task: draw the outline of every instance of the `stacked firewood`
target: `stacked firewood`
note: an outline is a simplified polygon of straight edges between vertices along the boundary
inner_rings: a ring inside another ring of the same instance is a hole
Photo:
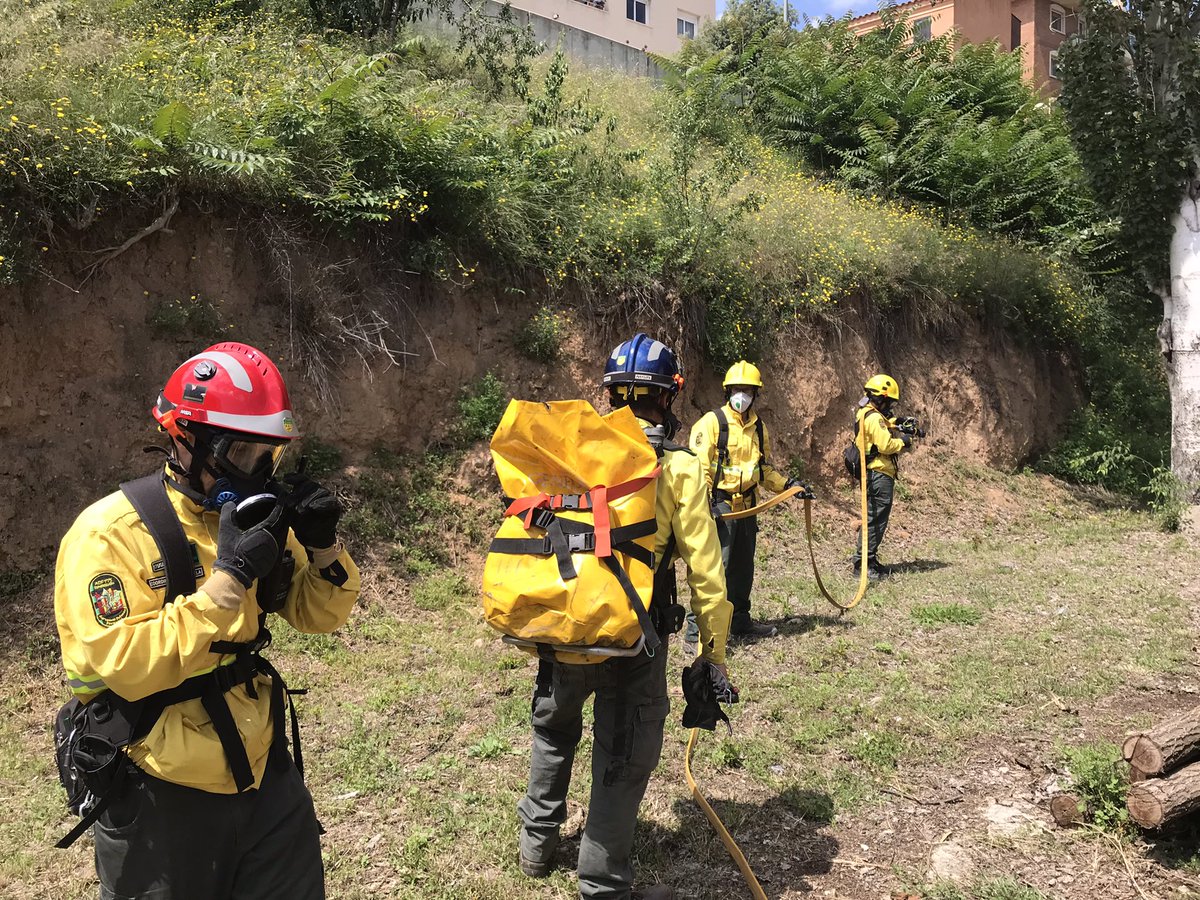
[[[1145,828],[1159,828],[1173,824],[1200,808],[1200,706],[1156,725],[1147,731],[1131,734],[1123,744],[1123,755],[1130,767],[1130,786],[1127,796],[1127,807],[1133,821]]]

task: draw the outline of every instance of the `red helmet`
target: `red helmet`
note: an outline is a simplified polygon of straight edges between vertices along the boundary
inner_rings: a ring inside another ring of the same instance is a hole
[[[290,441],[298,436],[285,383],[275,364],[260,351],[248,345],[223,341],[192,357],[177,368],[167,381],[152,412],[155,419],[173,437],[181,438],[190,423],[273,440]]]

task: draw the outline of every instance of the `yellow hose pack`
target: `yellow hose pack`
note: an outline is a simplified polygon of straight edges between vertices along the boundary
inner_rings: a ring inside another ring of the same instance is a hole
[[[483,607],[486,621],[522,649],[562,662],[584,664],[658,648],[660,642],[648,614],[653,589],[657,456],[631,411],[623,408],[603,417],[586,401],[531,402],[512,400],[491,441],[491,453],[505,498],[505,517],[486,560],[483,579]]]

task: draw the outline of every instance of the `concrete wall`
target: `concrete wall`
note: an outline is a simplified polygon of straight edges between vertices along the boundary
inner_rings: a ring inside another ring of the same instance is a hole
[[[696,24],[697,30],[705,21],[716,17],[716,0],[644,0],[647,20],[644,25],[627,17],[627,0],[513,0],[512,6],[556,25],[562,25],[594,37],[606,39],[617,45],[667,55],[677,53],[682,43],[677,31],[677,19],[683,18]]]
[[[557,21],[513,6],[513,12],[517,21],[530,26],[537,40],[551,52],[561,49],[568,57],[589,66],[606,68],[632,75],[661,78],[662,71],[647,55],[640,45],[636,47],[615,41],[568,24],[560,17]],[[429,18],[416,23],[416,29],[448,37],[456,36],[456,30],[444,20]],[[584,7],[578,0],[556,0],[573,6]],[[494,11],[498,11],[501,4],[492,0],[487,5]],[[677,39],[675,47],[666,52],[675,53],[679,47]],[[454,12],[462,12],[459,6]],[[704,0],[711,3],[716,0]]]

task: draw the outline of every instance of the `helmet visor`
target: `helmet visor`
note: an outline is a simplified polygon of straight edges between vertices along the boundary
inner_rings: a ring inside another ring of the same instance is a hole
[[[225,437],[217,441],[214,447],[214,456],[222,467],[234,474],[246,478],[255,478],[273,475],[277,470],[286,449],[286,444],[246,439],[237,439]]]

